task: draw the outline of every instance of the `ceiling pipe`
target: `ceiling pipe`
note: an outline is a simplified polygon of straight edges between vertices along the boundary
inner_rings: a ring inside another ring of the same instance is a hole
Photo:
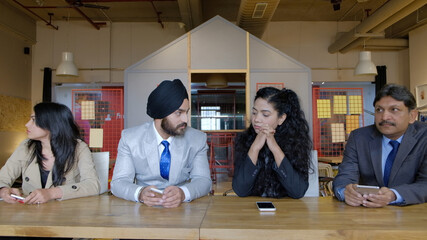
[[[13,0],[15,3],[19,5],[26,10],[32,14],[46,23],[46,25],[47,25],[55,29],[56,30],[58,30],[58,26],[54,26],[51,22],[51,17],[49,21],[46,20],[31,10],[30,11],[29,7],[25,6],[16,0]]]
[[[72,5],[69,6],[71,6],[82,16],[93,26],[98,30],[100,30],[100,25],[106,25],[106,23],[104,22],[98,22],[96,23],[94,22],[85,14],[77,7]]]
[[[401,9],[411,4],[415,0],[391,0],[384,5],[369,17],[365,19],[365,20],[355,27],[350,31],[344,34],[336,41],[328,47],[328,52],[332,54],[339,51],[357,39],[353,34],[359,33],[363,34],[368,32],[379,24],[386,20]]]
[[[153,9],[155,12],[157,16],[157,22],[161,25],[162,29],[164,29],[164,25],[161,19],[161,16],[159,15],[163,14],[159,11],[157,9],[153,2],[154,1],[150,1],[151,5],[152,5]]]
[[[396,13],[389,18],[384,21],[373,28],[370,32],[374,34],[383,32],[384,30],[420,8],[427,4],[427,0],[415,0],[415,1]],[[362,46],[363,46],[365,41],[366,42],[369,38],[370,37],[361,37],[351,43],[340,50],[341,53],[345,53],[357,47]],[[388,47],[392,47],[394,46],[390,46]],[[395,46],[398,47],[400,46]]]
[[[177,0],[178,5],[180,13],[182,19],[182,23],[184,23],[186,31],[189,31],[194,28],[203,23],[203,19],[202,8],[201,0]]]

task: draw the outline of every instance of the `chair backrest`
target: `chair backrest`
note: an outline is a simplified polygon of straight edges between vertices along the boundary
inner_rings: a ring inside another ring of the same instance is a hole
[[[318,165],[317,150],[312,150],[311,153],[311,168],[312,168],[309,173],[309,186],[304,196],[305,197],[319,197],[319,180]]]
[[[100,194],[104,193],[108,191],[108,184],[109,164],[109,152],[93,152],[92,155],[95,166],[100,182]]]

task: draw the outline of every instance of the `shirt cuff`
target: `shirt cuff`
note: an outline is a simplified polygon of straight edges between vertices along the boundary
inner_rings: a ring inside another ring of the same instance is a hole
[[[134,198],[136,202],[140,202],[139,199],[140,192],[143,187],[141,186],[137,188],[134,194]]]
[[[345,196],[344,194],[345,188],[339,188],[341,189],[337,189],[338,196],[337,196],[340,201],[344,201],[345,200]]]
[[[183,190],[185,197],[185,198],[183,202],[190,202],[192,200],[190,194],[190,193],[187,187],[185,186],[184,186],[179,187]]]
[[[394,189],[389,189],[391,190],[395,193],[396,197],[396,200],[392,202],[388,203],[391,205],[396,204],[400,204],[404,202],[404,200],[402,196]]]

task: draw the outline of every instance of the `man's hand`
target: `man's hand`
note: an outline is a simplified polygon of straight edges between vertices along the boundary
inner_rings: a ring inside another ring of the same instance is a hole
[[[156,206],[162,205],[163,201],[161,197],[163,197],[162,196],[150,190],[152,188],[158,188],[155,186],[147,186],[141,192],[139,196],[139,200],[141,201],[142,200],[144,204],[151,207],[152,206]]]
[[[18,201],[14,198],[9,195],[13,194],[19,196],[21,196],[22,195],[19,190],[20,189],[14,188],[10,188],[4,187],[0,189],[0,196],[5,202],[10,203],[18,203]]]
[[[374,194],[364,195],[365,200],[364,200],[362,205],[366,207],[372,208],[376,208],[383,207],[396,200],[396,196],[394,192],[388,188],[387,187],[383,187],[379,190],[378,194]]]
[[[351,206],[360,206],[364,204],[365,198],[359,193],[355,190],[357,184],[348,184],[345,188],[344,192],[345,200],[346,203]]]
[[[166,208],[172,208],[180,206],[180,205],[183,201],[185,199],[185,195],[182,189],[176,186],[168,186],[164,191],[163,198],[162,196],[163,203],[162,205]]]

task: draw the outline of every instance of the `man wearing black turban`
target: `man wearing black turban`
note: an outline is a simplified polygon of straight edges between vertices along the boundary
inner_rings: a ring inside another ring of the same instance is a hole
[[[142,202],[149,206],[161,205],[168,208],[177,207],[184,201],[189,201],[208,194],[212,185],[207,157],[206,134],[202,132],[187,126],[189,109],[189,101],[186,88],[178,78],[172,81],[168,80],[163,81],[149,94],[147,105],[147,114],[152,117],[153,121],[128,129],[123,130],[118,149],[118,154],[111,184],[111,191],[115,196],[129,200]],[[163,194],[158,193],[150,189],[157,189],[162,190]]]

